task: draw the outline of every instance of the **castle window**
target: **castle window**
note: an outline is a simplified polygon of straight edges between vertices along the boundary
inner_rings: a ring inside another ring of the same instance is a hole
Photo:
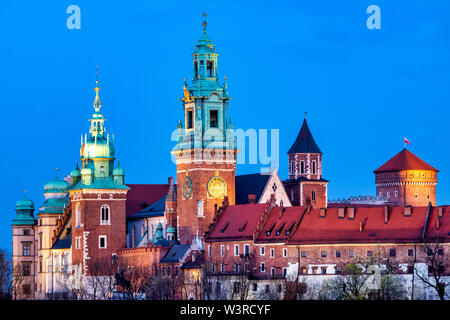
[[[102,249],[106,249],[107,247],[107,239],[105,235],[101,235],[103,236],[99,236],[99,248]]]
[[[30,230],[28,229],[24,229],[23,231],[23,235],[27,236],[30,235]]]
[[[23,294],[26,295],[30,295],[31,293],[31,286],[28,284],[24,284],[22,287]]]
[[[382,192],[379,192],[379,197],[382,198],[383,194]]]
[[[283,248],[283,257],[287,257],[287,248]]]
[[[300,173],[303,174],[305,173],[305,164],[303,160],[300,162]]]
[[[387,198],[390,198],[390,192],[387,192],[386,194]]]
[[[235,256],[239,256],[239,245],[235,245]]]
[[[283,268],[283,278],[286,278],[287,274],[287,268]]]
[[[203,199],[202,199],[198,201],[197,206],[197,216],[199,217],[203,217],[204,215],[204,203]]]
[[[79,202],[78,201],[76,205],[75,216],[75,227],[78,228],[80,227],[81,223],[81,206]]]
[[[393,248],[391,250],[390,248],[389,255],[391,257],[396,257],[396,250],[397,249]]]
[[[394,197],[398,197],[398,191],[395,191],[394,195],[396,196]]]
[[[186,121],[187,127],[186,129],[192,129],[193,127],[193,110],[188,110],[187,113],[187,117]]]
[[[221,245],[220,249],[220,253],[223,258],[225,254],[224,253],[224,245]]]
[[[418,194],[415,194],[415,198],[417,199],[418,198]]]
[[[213,128],[217,128],[218,126],[218,110],[210,110],[210,127]]]
[[[39,258],[39,272],[42,273],[43,271],[43,258],[41,255]]]
[[[354,257],[354,250],[349,250],[349,257]]]
[[[311,197],[312,201],[316,201],[316,191],[314,190],[312,190]]]
[[[275,276],[275,269],[273,266],[271,269],[271,277],[274,278]]]
[[[439,256],[443,256],[444,254],[444,249],[443,248],[439,248],[438,250],[438,254]]]
[[[224,265],[222,262],[220,269],[220,270],[223,274],[224,270]]]
[[[246,244],[245,246],[244,244],[244,253],[247,258],[250,254],[250,245]]]
[[[110,194],[109,197],[109,199],[113,199],[113,194]]]
[[[31,262],[23,262],[22,264],[22,268],[23,276],[30,276],[31,274]]]
[[[301,256],[302,258],[306,258],[307,256],[307,252],[305,251],[301,251]]]
[[[239,271],[239,264],[235,263],[235,272],[238,273]]]
[[[312,161],[312,174],[316,174],[316,161]]]
[[[371,257],[373,253],[372,250],[367,250],[367,256],[370,257]]]
[[[322,251],[321,253],[321,257],[324,258],[328,257],[327,256],[327,252],[326,251]]]
[[[261,247],[260,248],[260,255],[263,256],[265,255],[265,247],[263,246]]]
[[[275,257],[274,250],[275,249],[270,249],[270,258],[274,258]]]
[[[198,76],[198,63],[196,60],[194,63],[194,77],[197,78]]]
[[[110,225],[110,209],[108,205],[105,204],[101,206],[101,211],[100,209],[101,216],[101,220],[100,224],[103,225]]]
[[[336,257],[339,258],[341,257],[341,251],[340,250],[336,250]]]
[[[23,256],[30,256],[31,254],[31,242],[24,242],[22,243],[23,249]]]
[[[260,265],[260,270],[261,272],[265,272],[266,271],[265,267],[265,263],[263,261]]]
[[[412,257],[413,255],[413,249],[408,249],[408,256]]]

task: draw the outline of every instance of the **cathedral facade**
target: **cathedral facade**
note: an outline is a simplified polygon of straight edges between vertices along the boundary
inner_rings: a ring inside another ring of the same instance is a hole
[[[45,299],[56,292],[74,290],[86,285],[86,278],[101,277],[105,282],[117,275],[119,265],[131,267],[146,266],[150,275],[162,274],[169,277],[183,273],[190,289],[179,293],[178,298],[200,299],[192,278],[201,274],[215,275],[214,290],[218,298],[230,298],[241,293],[239,277],[243,274],[254,281],[254,294],[267,291],[268,282],[276,281],[281,295],[286,289],[285,281],[299,276],[338,275],[345,264],[358,256],[367,256],[380,247],[389,253],[404,274],[427,261],[421,254],[416,254],[417,244],[429,239],[438,240],[443,244],[443,250],[448,250],[450,209],[446,206],[436,207],[437,170],[405,149],[375,171],[377,192],[387,199],[382,205],[329,205],[327,197],[328,181],[323,178],[324,157],[310,130],[305,116],[299,132],[288,152],[288,162],[285,168],[289,178],[283,181],[275,169],[268,175],[254,174],[236,175],[236,146],[233,125],[227,114],[230,102],[226,79],[219,81],[218,52],[207,34],[205,21],[202,34],[193,54],[193,77],[190,83],[185,80],[182,100],[183,111],[178,126],[179,137],[172,152],[176,160],[176,182],[171,176],[166,184],[130,184],[126,182],[125,172],[116,158],[113,138],[106,131],[100,96],[100,87],[97,79],[89,132],[82,137],[79,160],[67,179],[55,178],[44,185],[44,203],[34,216],[34,203],[26,197],[16,203],[16,216],[13,221],[13,252],[16,299]],[[116,276],[113,291],[121,291]],[[417,260],[411,263],[412,249]],[[225,296],[222,289],[231,285]]]

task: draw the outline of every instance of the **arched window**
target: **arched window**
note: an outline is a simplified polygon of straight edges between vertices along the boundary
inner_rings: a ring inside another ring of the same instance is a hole
[[[110,209],[108,205],[105,204],[101,206],[100,215],[100,224],[103,225],[109,225],[110,223]]]
[[[316,160],[312,161],[312,174],[316,174],[316,161],[314,161]]]
[[[300,173],[303,174],[305,173],[305,164],[303,160],[300,162]]]
[[[76,206],[75,215],[75,227],[80,227],[81,223],[81,207],[80,202],[77,202]]]
[[[316,191],[314,190],[312,190],[311,197],[312,201],[316,201]]]

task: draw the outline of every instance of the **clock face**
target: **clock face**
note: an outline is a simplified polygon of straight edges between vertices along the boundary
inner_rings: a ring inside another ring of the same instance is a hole
[[[218,176],[215,176],[208,181],[207,188],[209,196],[213,198],[221,198],[225,196],[226,194],[226,183],[224,179]]]
[[[191,197],[193,189],[192,183],[191,179],[187,176],[185,176],[184,180],[183,178],[182,189],[182,193],[184,198],[188,199]]]

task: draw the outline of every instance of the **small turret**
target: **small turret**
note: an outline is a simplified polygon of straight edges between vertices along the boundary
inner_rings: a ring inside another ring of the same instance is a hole
[[[175,229],[171,224],[166,231],[167,239],[168,240],[175,240],[176,231]]]
[[[91,185],[93,181],[93,170],[88,166],[87,166],[81,169],[81,180],[82,184],[87,185]]]
[[[16,202],[16,209],[15,209],[17,214],[13,221],[12,225],[15,226],[19,226],[30,225],[28,226],[36,225],[37,221],[33,214],[34,210],[34,204],[32,200],[28,199],[25,191],[23,199]]]
[[[71,175],[71,187],[75,186],[81,179],[81,172],[78,166],[78,162],[76,162],[76,168],[72,170]]]
[[[124,170],[121,166],[120,168],[120,163],[119,161],[117,166],[113,171],[113,179],[115,184],[119,185],[123,185],[124,183],[124,174],[125,176]]]

